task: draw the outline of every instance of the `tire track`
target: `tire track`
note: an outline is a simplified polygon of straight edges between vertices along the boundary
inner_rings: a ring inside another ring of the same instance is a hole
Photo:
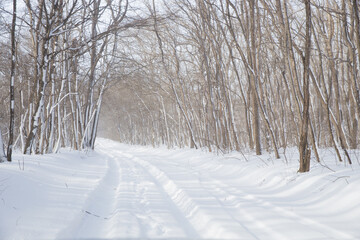
[[[106,156],[106,172],[98,183],[87,196],[82,209],[80,209],[79,213],[67,227],[58,234],[58,238],[95,238],[93,237],[103,238],[107,233],[107,224],[104,223],[109,220],[109,216],[115,204],[114,200],[116,197],[114,189],[119,184],[119,165],[111,158]]]
[[[259,239],[246,225],[234,220],[236,220],[231,216],[227,216],[223,208],[219,207],[219,204],[217,200],[203,188],[193,190],[205,194],[203,197],[206,201],[211,203],[208,207],[198,203],[199,201],[189,196],[187,191],[178,186],[166,173],[147,161],[139,158],[130,154],[118,152],[140,165],[156,178],[159,183],[163,186],[165,191],[177,207],[182,211],[184,215],[197,230],[204,233],[204,235],[200,237],[209,238],[232,239]],[[286,239],[279,234],[272,233],[281,239]],[[243,229],[240,236],[239,231],[239,227]],[[211,209],[215,211],[212,214]],[[232,230],[236,228],[236,232]],[[221,219],[225,217],[225,220]]]
[[[142,238],[140,239],[163,237],[199,238],[198,234],[182,213],[172,201],[160,183],[142,166],[124,156],[115,150],[109,152],[104,150],[100,147],[99,152],[106,156],[107,168],[107,172],[94,191],[90,192],[85,205],[87,210],[83,210],[62,234],[58,234],[59,238],[107,238],[111,239],[116,238]]]
[[[129,158],[120,151],[116,151],[116,155],[120,155],[122,157],[117,157],[121,163],[125,164],[129,166],[137,172],[135,175],[133,171],[133,175],[141,176],[141,178],[136,181],[139,185],[144,185],[144,181],[152,184],[152,192],[149,193],[149,189],[144,188],[144,186],[140,187],[142,194],[140,198],[138,199],[140,203],[136,204],[143,206],[142,210],[142,214],[136,215],[143,222],[147,224],[152,224],[151,228],[157,227],[160,231],[157,232],[163,234],[166,236],[172,235],[174,234],[166,232],[167,226],[165,225],[169,224],[169,215],[176,221],[176,227],[181,230],[174,237],[199,238],[199,236],[197,232],[189,222],[183,213],[173,201],[164,188],[164,187],[154,176],[149,173],[148,169]],[[156,219],[152,216],[153,211],[149,205],[159,205],[160,202],[160,209],[157,209],[158,212],[162,212],[167,214],[165,218]],[[154,199],[150,199],[146,196],[156,194],[160,198]]]
[[[318,235],[320,239],[351,239],[355,240],[356,238],[342,231],[335,229],[310,218],[301,215],[263,199],[253,194],[250,194],[240,189],[225,183],[205,173],[192,169],[190,172],[188,168],[178,164],[174,164],[166,162],[166,164],[171,165],[176,168],[180,168],[185,171],[194,176],[206,191],[216,199],[221,206],[225,208],[230,216],[241,225],[246,221],[249,229],[252,229],[258,233],[260,228],[264,233],[260,235],[261,239],[266,239],[272,236],[276,239],[305,239],[307,238],[300,233],[307,232],[313,232],[312,236]],[[281,223],[279,222],[291,223],[299,233],[298,235],[292,233],[291,236],[287,236],[281,233]],[[256,214],[250,212],[249,209],[253,209],[257,212],[262,212],[262,215],[269,214],[269,216],[278,216],[274,225],[274,221],[268,221],[264,222],[263,216],[256,216]],[[278,231],[272,230],[278,228]]]
[[[319,239],[357,239],[346,233],[328,226],[317,221],[301,215],[263,199],[253,194],[250,194],[240,189],[222,182],[206,173],[191,169],[170,161],[159,159],[155,155],[153,163],[128,153],[123,153],[124,155],[143,166],[163,184],[169,195],[177,205],[187,213],[186,209],[191,208],[197,209],[194,214],[199,214],[198,218],[206,219],[204,222],[214,223],[216,217],[199,203],[196,198],[192,198],[188,193],[192,190],[182,188],[166,174],[168,171],[157,167],[157,160],[163,167],[176,168],[195,180],[200,184],[202,189],[217,202],[218,207],[222,209],[228,217],[238,224],[239,228],[243,228],[251,235],[253,239],[311,239],[315,236]],[[216,227],[213,223],[213,228],[219,228],[221,233],[229,233],[229,229],[220,224]],[[185,197],[188,207],[184,206],[177,198],[181,194]],[[291,231],[283,231],[282,227],[285,223],[288,226],[292,226]],[[189,213],[185,216],[189,218],[194,218]],[[214,233],[205,236],[214,237]],[[222,234],[215,235],[223,238]],[[217,216],[221,219],[225,216]],[[256,235],[251,233],[256,232]]]

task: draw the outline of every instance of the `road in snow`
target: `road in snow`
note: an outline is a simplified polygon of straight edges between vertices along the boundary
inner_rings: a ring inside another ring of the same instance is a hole
[[[96,153],[81,153],[67,152],[57,155],[33,156],[27,157],[22,171],[22,155],[17,156],[18,162],[0,164],[0,239],[71,239],[90,238],[94,239],[133,238],[149,239],[153,238],[228,239],[325,239],[360,239],[360,169],[357,163],[353,168],[332,164],[330,168],[335,168],[336,172],[319,165],[314,165],[311,174],[296,174],[297,162],[289,157],[290,164],[285,164],[283,160],[272,160],[270,154],[260,157],[248,155],[245,160],[240,154],[220,156],[193,150],[180,150],[154,149],[147,147],[133,147],[102,139],[97,142]]]

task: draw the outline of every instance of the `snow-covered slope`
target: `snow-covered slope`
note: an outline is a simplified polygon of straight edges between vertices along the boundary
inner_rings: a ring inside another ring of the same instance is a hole
[[[153,238],[228,239],[325,239],[360,239],[360,168],[357,158],[360,154],[353,153],[354,163],[352,167],[336,163],[331,150],[322,150],[322,156],[325,161],[321,165],[313,162],[311,173],[297,174],[298,163],[296,151],[287,150],[287,155],[280,160],[274,160],[271,155],[258,156],[235,153],[219,156],[197,150],[184,149],[176,150],[125,145],[108,140],[100,139],[97,143],[95,152],[80,153],[63,150],[59,155],[30,156],[16,155],[13,163],[0,163],[0,239],[79,239],[83,238],[102,239],[120,238],[125,239],[134,238],[149,239]]]

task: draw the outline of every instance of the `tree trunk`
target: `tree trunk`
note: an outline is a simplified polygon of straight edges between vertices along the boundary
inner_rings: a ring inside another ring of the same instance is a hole
[[[258,82],[257,63],[256,65],[257,57],[257,53],[256,38],[255,31],[256,33],[255,14],[255,0],[250,0],[250,32],[251,46],[251,50],[250,63],[253,71],[251,75],[250,81],[251,91],[251,97],[252,101],[251,103],[253,116],[253,120],[252,122],[254,133],[253,133],[255,145],[256,154],[261,155],[260,131],[259,104],[257,96],[257,86]]]
[[[10,115],[9,134],[9,138],[7,152],[7,159],[10,163],[12,160],[12,153],[13,146],[14,130],[15,120],[14,99],[14,94],[15,96],[14,89],[15,75],[16,53],[15,37],[16,19],[16,0],[13,0],[13,11],[11,33],[11,60],[10,91]]]
[[[299,148],[300,156],[300,165],[299,172],[308,172],[310,169],[310,160],[311,152],[308,146],[308,140],[309,118],[310,92],[309,89],[309,69],[310,65],[311,43],[311,11],[310,0],[305,0],[306,22],[305,48],[304,62],[303,85],[303,106],[301,127]]]
[[[5,149],[4,151],[4,146],[2,138],[2,133],[0,128],[0,162],[4,162],[6,160]]]

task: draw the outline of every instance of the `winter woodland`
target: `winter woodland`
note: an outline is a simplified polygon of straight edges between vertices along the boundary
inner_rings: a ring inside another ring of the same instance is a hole
[[[5,0],[1,2],[0,73],[0,89],[1,93],[0,126],[4,148],[0,148],[3,160],[11,160],[12,149],[19,149],[26,154],[56,153],[62,146],[77,149],[93,149],[97,134],[131,144],[175,147],[205,148],[212,152],[226,152],[250,149],[260,155],[264,152],[271,152],[279,159],[279,149],[298,147],[300,155],[300,172],[309,171],[310,158],[321,162],[318,148],[333,148],[338,160],[352,164],[349,151],[359,148],[360,86],[360,25],[358,0],[333,0],[329,1],[301,0],[172,0],[168,1],[142,0]]]
[[[360,239],[360,137],[360,0],[0,0],[0,190],[0,239],[185,239],[344,240]]]

